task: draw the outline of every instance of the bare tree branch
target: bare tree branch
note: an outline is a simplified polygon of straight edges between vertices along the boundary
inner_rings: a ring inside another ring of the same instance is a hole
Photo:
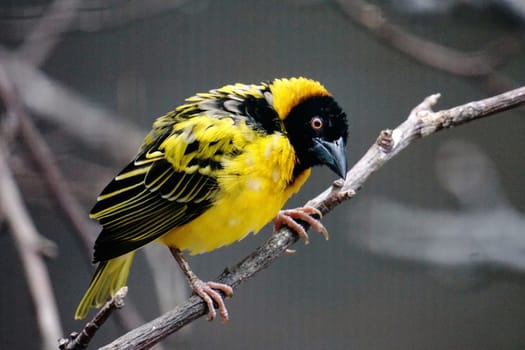
[[[406,120],[395,129],[382,131],[377,141],[355,165],[347,174],[347,181],[336,191],[328,189],[314,199],[308,202],[308,205],[316,207],[325,213],[331,210],[338,202],[333,197],[340,198],[341,194],[355,192],[361,187],[371,174],[380,168],[389,160],[417,139],[428,136],[443,129],[449,128],[513,108],[523,105],[525,101],[525,86],[517,89],[492,97],[458,106],[450,109],[434,112],[430,109],[438,102],[439,94],[429,96],[424,101],[414,108]]]
[[[351,198],[363,185],[373,172],[379,169],[389,160],[417,139],[428,136],[438,131],[462,124],[525,104],[525,86],[490,98],[469,103],[445,110],[433,112],[432,108],[437,102],[439,94],[429,96],[422,102],[414,108],[406,120],[395,129],[382,131],[377,140],[360,160],[348,173],[344,182],[338,181],[314,199],[310,200],[307,204],[317,208],[325,215],[342,202]],[[105,350],[114,349],[147,349],[185,325],[206,314],[205,304],[198,296],[192,296],[184,303],[167,313],[129,332],[101,349]],[[232,268],[224,271],[218,278],[219,282],[228,284],[235,288],[243,282],[270,265],[298,240],[298,236],[286,228],[282,228],[277,234],[271,236],[263,245]]]
[[[101,308],[98,311],[91,321],[87,323],[80,333],[72,333],[69,338],[63,338],[59,340],[59,348],[63,350],[74,350],[85,349],[93,337],[109,317],[116,309],[121,309],[124,305],[124,300],[128,291],[128,287],[124,286],[118,290],[114,296]]]
[[[506,76],[495,70],[510,57],[515,55],[523,49],[522,45],[517,38],[512,35],[505,37],[481,50],[472,52],[463,52],[430,41],[408,32],[400,27],[389,22],[380,7],[363,0],[335,0],[334,3],[341,12],[355,23],[363,27],[386,44],[420,63],[454,75],[468,78],[481,79],[486,87],[491,91],[497,93],[516,87],[516,83]]]

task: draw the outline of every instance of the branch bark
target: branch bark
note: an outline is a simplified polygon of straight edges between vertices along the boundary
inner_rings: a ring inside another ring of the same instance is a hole
[[[450,109],[433,112],[432,108],[437,102],[440,95],[436,94],[428,97],[412,110],[408,118],[395,129],[382,131],[377,140],[348,173],[345,181],[336,181],[333,185],[307,204],[317,208],[325,215],[344,201],[353,197],[371,175],[397,154],[417,139],[431,135],[439,131],[469,122],[525,104],[525,86],[493,97],[458,106]],[[198,296],[192,296],[185,302],[171,311],[127,333],[101,349],[148,349],[185,325],[206,314],[207,310],[203,301]],[[216,280],[230,285],[234,288],[271,264],[299,239],[297,235],[286,228],[283,228],[252,253],[233,267],[224,271]]]
[[[100,309],[98,311],[91,321],[86,324],[83,330],[79,333],[72,333],[69,338],[65,338],[59,339],[59,348],[62,350],[72,350],[85,349],[96,333],[102,326],[114,311],[123,307],[124,305],[124,300],[128,291],[128,287],[125,286],[119,289],[115,295]]]

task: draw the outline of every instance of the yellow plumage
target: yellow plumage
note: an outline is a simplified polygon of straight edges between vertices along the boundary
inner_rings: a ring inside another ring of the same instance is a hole
[[[291,179],[294,153],[288,141],[283,135],[262,137],[249,145],[243,154],[227,163],[225,169],[216,173],[218,179],[219,187],[223,190],[217,197],[213,206],[204,213],[197,219],[174,229],[159,238],[158,241],[168,246],[173,246],[183,250],[189,250],[191,254],[204,253],[232,243],[241,239],[251,232],[256,233],[274,217],[284,205],[291,195],[298,191],[310,174],[310,170],[305,171],[291,185],[287,185]]]
[[[91,217],[100,221],[103,229],[96,242],[94,260],[100,263],[88,289],[77,310],[74,318],[84,318],[90,306],[100,307],[106,298],[125,285],[135,251],[146,244],[156,241],[178,251],[188,250],[192,255],[207,252],[240,240],[251,232],[255,233],[276,216],[289,198],[300,189],[309,176],[311,165],[326,164],[340,175],[344,173],[344,145],[346,141],[346,117],[320,83],[304,78],[292,78],[254,85],[235,84],[195,95],[173,111],[155,121],[136,158],[104,189],[91,213]],[[201,295],[194,283],[191,271],[186,272],[195,291]]]

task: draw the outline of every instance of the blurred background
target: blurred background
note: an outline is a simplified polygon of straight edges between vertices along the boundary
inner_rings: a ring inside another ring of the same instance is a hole
[[[355,163],[375,140],[381,129],[396,127],[425,96],[438,92],[443,94],[436,109],[448,108],[520,86],[525,80],[525,4],[518,0],[405,0],[395,1],[305,0],[269,1],[154,0],[3,0],[0,5],[0,167],[4,189],[0,193],[0,326],[0,348],[56,348],[55,338],[81,329],[85,322],[73,321],[73,314],[95,268],[90,264],[90,245],[100,229],[86,217],[101,188],[131,159],[154,119],[177,106],[185,97],[233,82],[254,83],[279,77],[306,76],[319,80],[332,92],[350,118],[349,164]],[[310,245],[296,244],[297,254],[283,257],[237,289],[234,298],[227,301],[232,320],[226,325],[201,319],[162,342],[163,349],[525,349],[525,146],[525,110],[515,109],[419,140],[377,172],[353,200],[338,207],[323,220],[332,236],[328,242],[314,234]],[[165,249],[152,248],[138,256],[131,271],[127,306],[104,325],[91,344],[91,348],[104,345],[134,326],[174,307],[188,296],[189,288]],[[246,256],[271,234],[270,226],[259,234],[214,252],[189,258],[193,269],[202,279],[211,279]],[[327,169],[316,169],[310,181],[286,206],[297,207],[329,186],[334,177]],[[40,266],[28,278],[28,266]]]

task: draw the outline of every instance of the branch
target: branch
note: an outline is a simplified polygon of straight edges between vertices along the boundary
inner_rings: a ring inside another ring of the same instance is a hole
[[[105,304],[96,314],[90,322],[88,322],[80,333],[73,332],[69,338],[63,338],[59,339],[59,348],[62,350],[72,350],[85,349],[93,337],[100,328],[114,311],[123,307],[124,305],[124,300],[128,291],[128,287],[124,286],[118,290],[114,296],[109,300]]]
[[[348,172],[345,181],[337,181],[329,188],[318,196],[307,203],[319,209],[322,213],[326,214],[344,201],[350,199],[372,174],[379,169],[389,160],[417,139],[428,136],[438,131],[472,121],[525,104],[525,86],[490,98],[465,104],[446,110],[435,112],[431,109],[437,102],[439,94],[429,96],[424,101],[414,108],[406,120],[395,129],[382,131],[376,142],[370,148],[357,164]],[[185,302],[171,311],[127,333],[101,349],[105,350],[114,349],[147,349],[185,325],[206,314],[207,310],[203,301],[198,296],[192,296]],[[273,235],[250,255],[230,269],[226,269],[218,278],[219,282],[226,283],[235,288],[248,279],[271,264],[299,239],[297,235],[285,227]]]
[[[400,152],[417,139],[428,136],[438,131],[456,126],[498,113],[525,104],[525,86],[496,96],[454,107],[450,109],[433,112],[431,108],[436,104],[440,96],[439,94],[429,96],[411,111],[407,119],[395,129],[382,131],[375,144],[371,146],[364,156],[354,166],[347,174],[347,179],[339,190],[328,189],[306,204],[319,208],[325,214],[345,199],[345,193],[352,193],[360,189],[371,174],[380,168],[389,160]]]
[[[503,38],[481,50],[470,52],[464,52],[429,41],[406,31],[399,26],[390,23],[380,7],[363,0],[355,0],[349,1],[335,0],[334,4],[346,17],[363,28],[389,46],[395,49],[421,64],[435,68],[447,73],[468,78],[481,79],[489,90],[498,93],[517,86],[509,77],[497,72],[496,68],[502,65],[506,58],[516,54],[522,49],[522,45],[517,38],[511,36]]]

